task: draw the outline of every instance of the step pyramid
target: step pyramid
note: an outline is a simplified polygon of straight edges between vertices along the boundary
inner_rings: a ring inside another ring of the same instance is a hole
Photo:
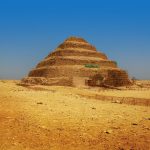
[[[34,69],[29,72],[28,77],[26,77],[22,79],[22,83],[27,84],[38,84],[49,85],[72,86],[82,86],[86,85],[91,86],[101,86],[102,84],[106,84],[112,86],[123,86],[128,85],[131,83],[126,72],[118,67],[116,62],[108,59],[106,55],[103,53],[99,51],[97,51],[95,47],[90,44],[85,40],[83,38],[73,37],[69,37],[53,51],[39,63],[37,65]]]

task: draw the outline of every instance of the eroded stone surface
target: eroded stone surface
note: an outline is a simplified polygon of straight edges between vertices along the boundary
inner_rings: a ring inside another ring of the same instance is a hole
[[[97,51],[95,47],[90,44],[85,40],[81,38],[73,37],[71,37],[67,39],[61,44],[43,60],[39,63],[37,64],[36,68],[30,71],[28,77],[24,78],[21,83],[28,84],[37,84],[52,85],[75,86],[101,86],[102,84],[106,84],[112,86],[121,86],[128,85],[131,83],[126,72],[118,67],[116,62],[114,61],[109,60],[106,55],[101,52]]]

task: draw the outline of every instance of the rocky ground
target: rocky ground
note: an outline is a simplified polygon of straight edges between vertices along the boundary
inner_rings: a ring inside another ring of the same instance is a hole
[[[66,87],[57,87],[53,86],[49,87],[42,86],[24,87],[17,85],[18,81],[11,81],[1,80],[0,83],[0,149],[3,150],[67,150],[65,149],[74,150],[150,150],[150,109],[148,101],[150,98],[150,88],[121,90],[87,89]],[[122,98],[133,98],[134,102],[132,105],[124,104],[124,101],[117,100],[117,97]],[[135,101],[136,97],[139,100],[144,100],[141,105]],[[139,82],[140,86],[144,86]]]

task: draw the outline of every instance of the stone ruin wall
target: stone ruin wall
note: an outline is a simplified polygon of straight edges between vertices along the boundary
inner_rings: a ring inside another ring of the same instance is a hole
[[[116,70],[118,71],[114,70],[108,70],[107,75],[107,77],[105,81],[105,84],[113,86],[117,86],[115,87],[125,85],[130,85],[131,83],[131,81],[129,80],[127,72],[123,70]]]
[[[53,86],[51,85],[64,86],[73,86],[73,79],[68,77],[62,77],[52,78],[38,77],[27,77],[22,79],[22,84],[25,85],[29,85],[27,84],[31,85],[35,85],[33,84],[40,85],[48,85]]]

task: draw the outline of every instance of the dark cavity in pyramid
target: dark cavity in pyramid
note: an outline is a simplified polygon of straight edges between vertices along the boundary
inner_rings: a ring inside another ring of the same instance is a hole
[[[61,44],[43,60],[39,63],[37,65],[34,69],[29,72],[28,76],[21,80],[23,84],[37,84],[48,85],[71,86],[101,86],[105,85],[114,86],[125,86],[131,84],[127,73],[123,70],[118,67],[116,62],[114,61],[109,60],[105,54],[96,50],[96,48],[90,44],[85,40],[81,38],[73,37],[71,37],[67,39]]]

